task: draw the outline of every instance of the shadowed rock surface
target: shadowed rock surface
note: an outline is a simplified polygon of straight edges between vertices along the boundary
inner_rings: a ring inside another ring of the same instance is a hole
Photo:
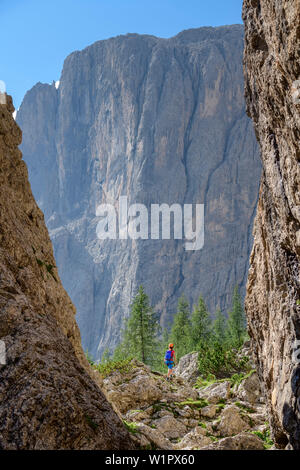
[[[284,448],[289,441],[291,448],[300,449],[300,369],[297,357],[295,340],[300,340],[300,307],[296,304],[300,297],[299,274],[300,234],[300,196],[299,192],[300,172],[299,164],[300,158],[299,142],[300,138],[300,91],[300,4],[298,0],[244,0],[243,17],[245,24],[245,67],[246,93],[248,112],[254,122],[257,137],[260,143],[263,163],[263,173],[256,219],[254,229],[254,242],[247,288],[246,306],[251,338],[260,377],[265,386],[271,426],[277,447]]]
[[[57,273],[50,240],[42,212],[37,206],[31,192],[26,165],[18,148],[21,142],[21,133],[12,116],[14,109],[11,98],[7,96],[7,104],[0,104],[0,334],[0,338],[6,345],[6,365],[0,365],[0,449],[131,449],[135,447],[117,414],[112,409],[98,386],[91,377],[93,373],[86,360],[81,347],[79,330],[75,321],[75,309],[63,288]]]
[[[139,284],[143,284],[164,325],[169,323],[175,312],[179,296],[183,291],[191,302],[196,302],[201,292],[213,314],[218,304],[224,312],[230,305],[234,285],[239,284],[243,290],[246,284],[248,260],[252,244],[252,224],[256,206],[261,168],[252,123],[246,116],[243,92],[242,54],[243,50],[243,26],[235,25],[216,28],[204,28],[185,31],[170,39],[132,34],[98,42],[83,50],[72,53],[65,61],[59,86],[38,84],[26,94],[16,118],[24,134],[22,150],[28,166],[33,192],[43,212],[53,241],[59,270],[64,285],[77,307],[79,325],[84,345],[94,357],[99,358],[105,346],[113,347],[118,340],[120,327]],[[143,203],[149,208],[152,203],[205,204],[205,245],[201,251],[185,251],[183,240],[97,240],[96,235],[96,206],[102,202],[115,205],[120,195],[128,195],[128,203]]]

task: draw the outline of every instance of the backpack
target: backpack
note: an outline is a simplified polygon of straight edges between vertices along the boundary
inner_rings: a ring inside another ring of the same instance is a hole
[[[172,359],[173,354],[173,350],[167,350],[165,356],[165,361],[171,361]]]

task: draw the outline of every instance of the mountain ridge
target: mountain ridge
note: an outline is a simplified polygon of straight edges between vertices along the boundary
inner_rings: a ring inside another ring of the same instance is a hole
[[[106,346],[113,347],[118,340],[118,333],[138,285],[144,285],[165,326],[171,321],[179,295],[184,291],[192,304],[202,292],[212,314],[219,304],[224,313],[229,306],[234,285],[238,283],[243,291],[251,243],[251,225],[256,205],[260,172],[258,149],[250,120],[246,117],[243,94],[242,54],[243,48],[243,26],[209,28],[209,38],[215,35],[217,39],[196,40],[195,36],[207,37],[207,29],[191,30],[167,39],[131,35],[98,42],[68,56],[64,64],[59,87],[38,84],[26,95],[16,118],[24,133],[22,149],[28,166],[33,191],[46,219],[55,248],[56,259],[65,286],[77,306],[78,318],[85,348],[98,357]],[[120,195],[127,195],[130,202],[144,203],[147,207],[152,203],[205,203],[205,244],[203,250],[187,255],[178,241],[117,241],[97,241],[95,235],[96,224],[95,209],[99,203],[108,202],[115,203]],[[179,37],[192,36],[193,42],[180,44]],[[212,293],[212,285],[216,285],[216,292]]]

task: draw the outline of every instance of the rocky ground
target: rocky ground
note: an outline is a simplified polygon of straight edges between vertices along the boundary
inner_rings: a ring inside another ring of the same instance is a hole
[[[215,449],[262,450],[271,447],[265,405],[261,396],[259,380],[255,370],[250,370],[239,383],[231,379],[218,380],[200,388],[195,388],[191,382],[195,381],[196,354],[191,354],[183,357],[177,368],[177,374],[172,381],[168,382],[163,374],[153,371],[147,366],[135,360],[131,361],[125,370],[116,370],[112,372],[103,379],[103,388],[108,399],[122,418],[136,440],[143,448],[150,449],[180,450]],[[183,362],[187,364],[183,379],[182,366]]]

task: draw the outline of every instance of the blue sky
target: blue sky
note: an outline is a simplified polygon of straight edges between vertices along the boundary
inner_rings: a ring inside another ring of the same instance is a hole
[[[64,59],[72,51],[82,49],[95,41],[126,33],[138,33],[151,34],[162,37],[170,37],[185,29],[207,26],[241,23],[242,0],[50,0],[0,0],[0,13],[1,17],[0,32],[0,80],[5,81],[8,93],[13,96],[15,107],[18,108],[26,91],[39,81],[49,83],[59,79]]]

